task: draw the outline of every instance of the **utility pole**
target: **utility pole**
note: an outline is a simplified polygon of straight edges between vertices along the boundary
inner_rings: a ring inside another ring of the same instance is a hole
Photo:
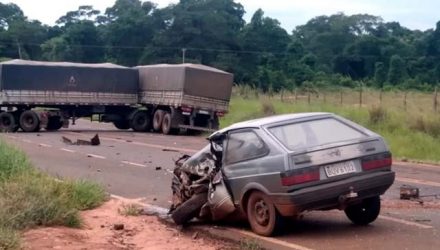
[[[182,48],[182,63],[185,63],[186,51],[187,49],[186,48]]]

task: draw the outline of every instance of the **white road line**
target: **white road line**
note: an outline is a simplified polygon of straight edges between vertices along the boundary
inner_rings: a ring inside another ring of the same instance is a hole
[[[431,186],[440,187],[440,183],[439,182],[435,182],[426,180],[415,179],[402,177],[397,177],[395,178],[397,181],[411,183],[416,184],[427,185]]]
[[[259,239],[263,241],[266,241],[292,249],[299,250],[312,250],[312,249],[307,247],[292,243],[284,241],[269,237],[263,237],[251,232],[238,229],[234,228],[227,228],[227,230],[238,233],[239,234],[246,235],[246,236]]]
[[[141,167],[145,167],[147,166],[142,164],[126,161],[122,161],[123,164],[133,165],[134,166]]]
[[[61,148],[60,150],[71,153],[76,153],[76,151],[64,148]]]
[[[51,148],[52,146],[52,145],[41,143],[40,142],[39,146],[44,147]]]
[[[414,222],[396,218],[383,215],[379,215],[379,218],[382,219],[391,221],[407,225],[414,226],[424,229],[429,229],[433,228],[432,226],[419,223]]]
[[[27,143],[31,143],[33,142],[27,139],[22,139],[22,141]]]
[[[96,158],[101,159],[106,159],[106,157],[104,156],[92,154],[87,154],[88,157]]]

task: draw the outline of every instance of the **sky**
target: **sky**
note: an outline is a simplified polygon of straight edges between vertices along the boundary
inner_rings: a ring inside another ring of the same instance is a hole
[[[243,5],[246,11],[245,20],[249,21],[252,15],[258,8],[262,9],[268,17],[278,19],[283,27],[290,33],[296,26],[304,24],[312,18],[321,15],[331,15],[339,12],[343,12],[348,15],[355,14],[369,14],[380,16],[386,21],[398,21],[401,25],[411,29],[415,29],[424,30],[434,28],[437,21],[440,21],[440,1],[436,0],[235,0]],[[96,9],[103,11],[114,4],[115,0],[4,0],[0,0],[0,2],[5,3],[11,2],[17,4],[24,12],[29,19],[34,19],[49,25],[54,25],[55,21],[69,11],[75,10],[82,5],[92,5]],[[158,5],[158,7],[164,7],[171,3],[175,3],[179,0],[150,0]]]

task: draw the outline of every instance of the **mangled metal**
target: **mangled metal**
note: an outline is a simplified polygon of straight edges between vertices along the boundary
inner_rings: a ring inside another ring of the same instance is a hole
[[[78,139],[75,141],[71,140],[71,139],[64,136],[62,136],[62,140],[65,144],[70,145],[76,145],[81,146],[79,145],[88,146],[96,146],[100,145],[100,139],[98,134],[97,133],[94,137],[89,140]]]

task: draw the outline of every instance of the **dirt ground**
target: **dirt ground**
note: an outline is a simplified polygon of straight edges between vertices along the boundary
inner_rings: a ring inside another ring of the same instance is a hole
[[[82,212],[82,217],[84,221],[84,225],[82,229],[75,229],[62,227],[46,228],[39,228],[28,231],[23,234],[23,245],[24,249],[52,249],[75,250],[96,250],[100,249],[105,250],[134,249],[162,249],[166,250],[191,249],[234,249],[232,243],[222,241],[210,238],[195,232],[183,232],[176,227],[164,224],[157,217],[144,215],[134,216],[127,216],[121,215],[121,211],[128,202],[112,199],[100,207],[94,210]],[[115,224],[123,224],[123,229],[115,230]]]

